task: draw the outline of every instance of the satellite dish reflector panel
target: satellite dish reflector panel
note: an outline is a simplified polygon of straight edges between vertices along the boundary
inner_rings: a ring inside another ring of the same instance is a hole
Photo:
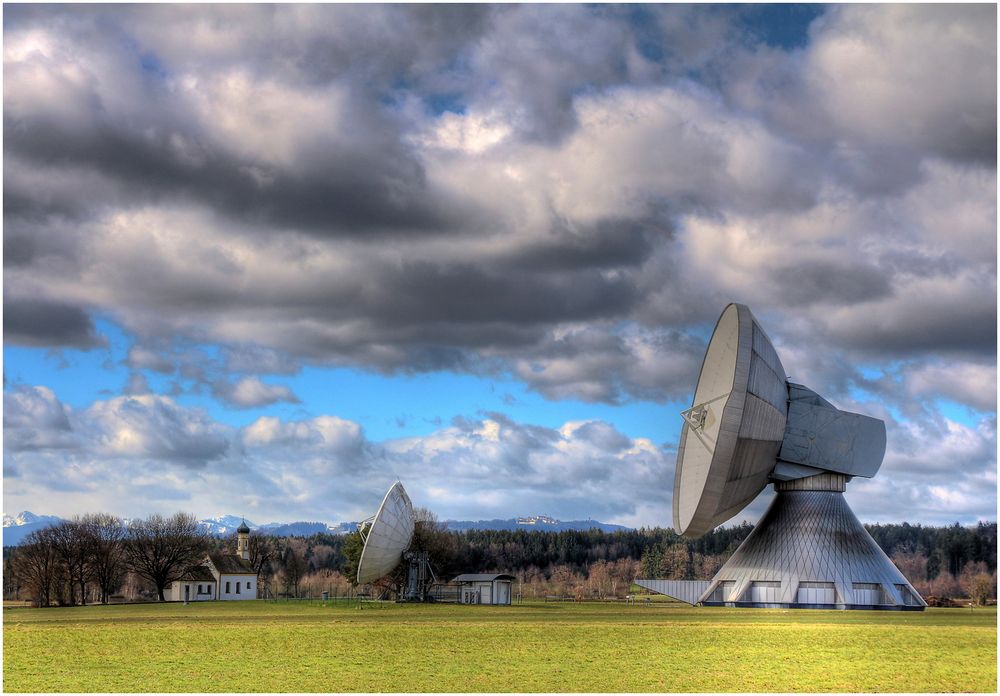
[[[673,497],[673,524],[680,534],[692,537],[700,536],[737,514],[757,496],[767,484],[783,440],[788,412],[788,394],[783,367],[769,339],[746,305],[730,304],[722,313],[710,341],[701,369],[692,407],[683,413],[684,421],[680,439]]]
[[[390,573],[401,562],[403,552],[407,549],[413,536],[415,524],[412,504],[405,490],[400,482],[396,482],[386,494],[368,529],[363,550],[358,565],[357,584],[367,584]]]

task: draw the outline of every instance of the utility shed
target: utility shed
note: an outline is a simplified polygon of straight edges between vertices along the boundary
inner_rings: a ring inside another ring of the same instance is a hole
[[[454,578],[452,582],[459,586],[459,602],[465,604],[477,604],[510,605],[512,601],[512,584],[515,579],[513,575],[503,574],[463,574]]]

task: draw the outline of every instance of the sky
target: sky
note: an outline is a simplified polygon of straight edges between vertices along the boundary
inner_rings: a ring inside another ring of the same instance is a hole
[[[677,439],[712,327],[728,302],[745,302],[766,328],[791,379],[807,385],[839,407],[884,419],[889,446],[879,475],[851,482],[846,497],[861,521],[943,524],[996,520],[997,39],[995,5],[477,5],[8,5],[4,7],[3,316],[3,511],[70,516],[99,510],[129,517],[182,510],[203,517],[237,513],[252,521],[349,521],[368,517],[397,477],[415,502],[443,519],[492,519],[538,514],[642,526],[670,526]],[[754,520],[769,499],[765,494],[736,518]]]

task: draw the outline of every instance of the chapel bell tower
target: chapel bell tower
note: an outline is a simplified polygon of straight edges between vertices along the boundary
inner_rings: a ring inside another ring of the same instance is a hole
[[[250,560],[249,543],[249,537],[250,529],[246,524],[244,519],[237,530],[238,535],[237,544],[237,553],[243,560]]]

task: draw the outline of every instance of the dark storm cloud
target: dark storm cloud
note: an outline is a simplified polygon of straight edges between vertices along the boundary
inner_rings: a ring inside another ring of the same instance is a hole
[[[270,75],[314,87],[349,77],[373,89],[404,88],[424,85],[429,91],[446,92],[454,90],[459,81],[472,79],[463,57],[489,28],[492,16],[505,9],[487,5],[452,5],[446,13],[429,5],[316,5],[287,6],[267,5],[213,5],[192,13],[179,6],[162,5],[149,8],[131,8],[115,14],[119,22],[137,37],[162,70],[219,69],[249,66],[254,73]]]
[[[132,205],[141,200],[193,199],[227,214],[252,229],[258,224],[331,235],[450,229],[457,225],[448,200],[427,189],[422,164],[402,139],[407,123],[385,100],[400,78],[399,70],[412,63],[425,72],[440,66],[457,43],[474,36],[485,12],[470,7],[445,17],[417,9],[377,9],[387,22],[385,40],[372,44],[370,13],[356,8],[208,8],[194,17],[167,7],[142,9],[122,7],[118,12],[75,7],[54,15],[13,9],[11,26],[27,31],[38,23],[67,47],[26,54],[18,61],[6,61],[5,157],[23,161],[79,170],[79,175],[108,179]],[[291,138],[294,162],[267,156],[267,139],[277,120],[296,114],[303,104],[319,109]],[[65,190],[62,201],[38,192],[10,191],[11,212],[77,210],[84,203]],[[246,103],[225,103],[244,95],[225,91],[235,78],[225,69],[244,71],[250,62],[252,71],[237,73],[257,95]],[[229,53],[197,42],[207,32],[219,31],[220,44],[249,39]],[[323,103],[322,91],[309,94],[297,79],[332,86],[331,102]],[[183,77],[192,73],[219,84],[187,88]],[[335,66],[319,58],[324,45],[340,52]],[[61,89],[63,103],[55,108],[45,91]],[[244,111],[234,124],[219,124],[232,109]],[[241,147],[250,140],[264,140],[255,152]],[[74,70],[60,71],[60,59]],[[415,40],[398,44],[402,36],[413,36]],[[215,93],[202,100],[205,88]]]
[[[376,316],[393,323],[405,318],[429,321],[453,321],[457,323],[484,321],[510,322],[517,324],[594,319],[626,313],[636,298],[635,288],[624,278],[610,278],[586,269],[560,273],[540,274],[513,269],[502,271],[479,265],[467,264],[440,265],[431,263],[404,264],[399,273],[383,279],[386,297],[373,311]]]
[[[520,248],[513,250],[508,258],[495,260],[497,264],[532,271],[564,271],[582,268],[623,268],[640,267],[646,260],[655,244],[656,237],[665,237],[671,233],[672,225],[669,216],[665,215],[646,218],[624,218],[599,220],[581,229],[574,225],[572,229],[564,223],[555,223],[547,236],[526,244]]]
[[[995,170],[983,153],[995,152],[995,13],[976,7],[845,6],[828,8],[795,40],[761,34],[746,9],[683,6],[230,6],[11,7],[5,15],[5,334],[12,343],[90,347],[101,343],[85,310],[101,310],[122,324],[148,353],[129,357],[130,368],[177,372],[185,386],[236,404],[231,387],[258,374],[295,373],[304,361],[394,371],[450,369],[485,374],[507,371],[547,397],[617,402],[631,398],[675,398],[689,390],[705,334],[726,301],[744,301],[768,316],[778,336],[810,347],[792,363],[847,392],[859,377],[851,360],[923,359],[942,351],[977,358],[995,347]],[[165,337],[221,345],[226,362],[178,358]],[[244,384],[244,404],[295,397]]]
[[[881,268],[861,262],[848,263],[844,258],[834,263],[828,262],[807,261],[790,264],[784,268],[772,269],[772,277],[767,279],[780,278],[784,281],[781,291],[785,296],[789,305],[801,304],[807,306],[817,303],[832,304],[852,304],[868,300],[876,300],[892,292],[891,280]]]
[[[253,159],[235,156],[206,143],[195,158],[177,147],[178,132],[168,124],[154,130],[131,131],[127,123],[108,122],[100,103],[94,103],[94,119],[102,119],[83,132],[69,124],[5,114],[4,133],[11,155],[55,167],[73,167],[117,182],[133,200],[195,200],[223,212],[253,229],[261,225],[291,227],[321,235],[378,234],[393,230],[446,230],[456,225],[449,219],[446,201],[430,201],[422,168],[413,156],[390,138],[383,140],[360,137],[356,142],[320,145],[320,152],[304,153],[296,170],[256,164]],[[11,214],[34,212],[38,203],[17,197]],[[361,125],[379,119],[377,114],[358,114],[352,121]],[[62,206],[63,213],[79,210],[79,202],[68,202]],[[184,137],[197,144],[205,136],[181,131]],[[396,129],[386,123],[388,134]]]
[[[984,294],[977,294],[966,297],[966,302],[959,304],[946,301],[937,302],[932,298],[922,297],[910,303],[903,302],[903,307],[893,306],[889,312],[873,302],[867,319],[862,314],[840,315],[834,313],[825,323],[833,339],[841,344],[871,354],[903,357],[924,353],[952,352],[983,356],[995,355],[997,344],[997,309],[995,299]]]
[[[85,309],[70,304],[42,299],[12,297],[10,292],[5,292],[3,320],[4,340],[14,344],[31,346],[70,347],[85,350],[106,345],[106,341],[97,331]]]

